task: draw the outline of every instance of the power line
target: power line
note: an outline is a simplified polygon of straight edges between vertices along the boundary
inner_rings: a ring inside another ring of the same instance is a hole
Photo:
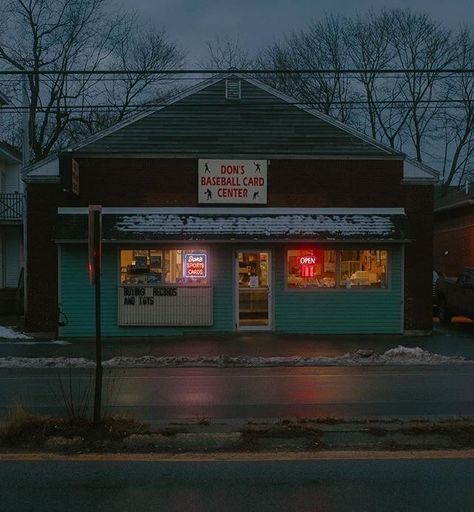
[[[70,106],[59,108],[49,109],[46,107],[37,107],[35,112],[42,113],[48,112],[51,114],[59,113],[65,115],[66,113],[79,112],[116,112],[123,109],[127,111],[140,112],[145,112],[151,110],[155,106],[140,105],[142,106],[128,106],[124,107],[109,105],[91,105],[83,106],[80,105],[76,106]],[[29,109],[24,107],[4,107],[1,109],[7,113],[7,112],[20,114],[21,113],[29,112]],[[449,107],[441,105],[427,105],[423,108],[435,109],[446,108],[459,110],[466,108],[462,105],[458,105]],[[325,109],[318,108],[323,104],[313,105],[304,104],[303,106],[323,112]],[[364,110],[364,105],[354,105],[351,110]],[[391,106],[409,108],[412,106],[410,105],[401,105],[395,103]],[[339,104],[330,103],[329,107],[336,106],[342,106]],[[255,110],[253,111],[249,111],[249,113],[257,113],[262,111]]]
[[[336,74],[340,75],[349,74],[374,73],[383,75],[398,74],[474,74],[474,68],[415,68],[411,69],[405,68],[381,69],[359,69],[355,68],[343,69],[323,69],[310,68],[306,69],[232,69],[228,70],[214,69],[209,70],[201,69],[170,69],[130,70],[89,70],[85,69],[71,70],[0,70],[0,75],[111,75],[183,75],[187,74],[200,75],[219,75],[223,74],[260,75],[282,74],[293,75],[327,74],[328,75]]]
[[[312,107],[322,105],[348,106],[355,105],[376,105],[399,106],[428,105],[435,104],[438,106],[446,104],[459,104],[474,103],[474,99],[452,98],[450,99],[431,99],[409,100],[335,100],[324,101],[324,99],[311,101],[286,101],[284,104],[258,101],[247,103],[244,105],[247,110],[251,108],[261,108],[267,110],[273,108],[278,109],[288,105],[304,107]],[[170,106],[172,103],[165,101],[158,102],[150,102],[129,104],[111,103],[85,104],[86,105],[70,104],[61,105],[60,109],[81,108],[89,108],[94,109],[99,108],[113,108],[117,109],[124,108],[138,109],[143,108],[156,108]],[[197,102],[188,101],[184,107],[216,107],[229,106],[221,102],[195,101]],[[17,111],[20,109],[29,110],[29,107],[20,105],[16,106],[6,105],[2,107],[2,111],[11,110]],[[37,106],[36,110],[58,110],[58,107],[49,107]]]

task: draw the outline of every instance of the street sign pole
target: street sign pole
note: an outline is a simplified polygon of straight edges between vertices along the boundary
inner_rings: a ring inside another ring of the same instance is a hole
[[[89,277],[91,284],[95,287],[96,351],[95,385],[93,422],[98,424],[101,420],[102,377],[103,372],[102,363],[101,323],[101,254],[102,250],[101,245],[101,221],[102,207],[97,205],[89,205],[89,231],[88,235],[89,243]]]

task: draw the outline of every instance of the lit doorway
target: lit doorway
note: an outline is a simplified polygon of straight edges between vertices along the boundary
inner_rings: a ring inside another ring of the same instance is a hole
[[[239,330],[269,330],[271,327],[271,303],[270,299],[271,285],[271,253],[268,251],[249,250],[236,252],[236,288],[237,293],[236,304],[236,325]]]

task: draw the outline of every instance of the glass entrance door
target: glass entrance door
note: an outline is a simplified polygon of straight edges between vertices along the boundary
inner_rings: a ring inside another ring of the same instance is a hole
[[[237,286],[238,296],[237,305],[238,309],[237,314],[237,325],[240,330],[264,330],[270,328],[270,270],[271,256],[270,252],[254,251],[237,252]]]

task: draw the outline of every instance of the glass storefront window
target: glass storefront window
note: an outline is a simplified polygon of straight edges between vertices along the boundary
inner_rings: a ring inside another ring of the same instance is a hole
[[[388,250],[342,250],[338,251],[317,249],[309,249],[287,250],[287,288],[291,290],[306,289],[341,288],[387,288],[388,284],[387,274],[388,270]]]
[[[208,284],[208,255],[206,250],[202,249],[133,249],[133,250],[120,250],[120,284]]]
[[[336,288],[336,251],[311,249],[309,250],[288,250],[287,255],[287,268],[288,270],[287,283],[288,288],[293,289]]]
[[[341,258],[340,265],[340,275],[339,286],[347,288],[358,287],[383,288],[387,288],[387,279],[388,257],[386,250],[343,250],[340,254]]]

